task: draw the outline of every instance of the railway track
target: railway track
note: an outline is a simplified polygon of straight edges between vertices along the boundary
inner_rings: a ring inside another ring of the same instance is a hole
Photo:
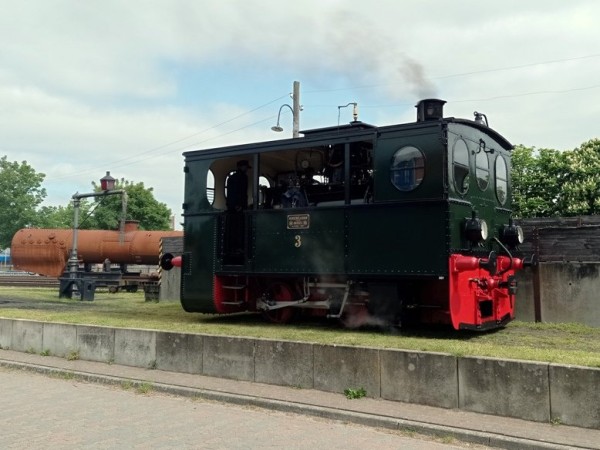
[[[0,276],[0,286],[30,287],[59,287],[59,281],[57,278],[42,276],[27,274],[18,274],[2,273]]]

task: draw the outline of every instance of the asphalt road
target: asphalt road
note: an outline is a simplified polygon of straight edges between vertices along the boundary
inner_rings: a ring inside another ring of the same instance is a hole
[[[151,391],[144,393],[126,386],[113,387],[0,368],[0,421],[2,428],[0,435],[0,449],[45,449],[94,448],[103,449],[134,448],[154,449],[187,448],[212,449],[361,449],[440,449],[489,448],[453,442],[434,441],[422,436],[403,434],[334,421],[260,409],[172,396]]]

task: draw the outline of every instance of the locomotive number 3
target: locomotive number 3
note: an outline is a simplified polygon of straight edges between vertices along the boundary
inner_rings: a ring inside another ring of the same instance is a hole
[[[297,248],[301,247],[302,243],[302,240],[300,235],[295,235],[294,240],[294,246]]]

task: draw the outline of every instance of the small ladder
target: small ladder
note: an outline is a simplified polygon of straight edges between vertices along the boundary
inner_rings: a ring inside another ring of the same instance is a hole
[[[245,295],[247,284],[239,284],[239,280],[233,280],[233,284],[222,285],[222,288],[229,291],[233,293],[234,301],[224,301],[220,304],[227,305],[240,306],[245,303],[244,293]],[[243,297],[240,300],[240,294]]]

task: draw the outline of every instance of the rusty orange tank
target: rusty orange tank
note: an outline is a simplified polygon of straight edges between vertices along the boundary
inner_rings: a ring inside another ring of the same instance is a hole
[[[139,230],[136,222],[127,222],[122,238],[120,231],[94,230],[78,230],[78,257],[80,262],[84,264],[96,264],[103,263],[107,257],[113,264],[125,264],[158,265],[160,249],[160,240],[165,237],[183,237],[183,231],[151,231]],[[13,266],[17,269],[48,276],[59,277],[65,271],[72,245],[73,233],[72,229],[32,229],[20,229],[13,237],[11,245],[11,255]]]

